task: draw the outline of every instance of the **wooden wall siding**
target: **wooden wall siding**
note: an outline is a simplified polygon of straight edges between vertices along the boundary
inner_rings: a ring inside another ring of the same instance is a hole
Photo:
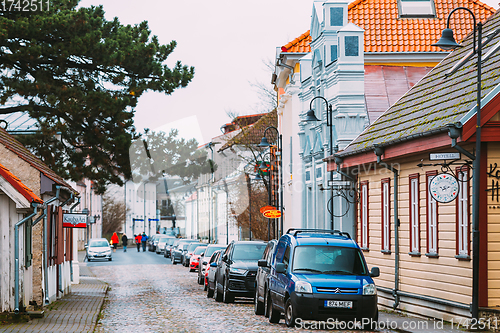
[[[488,274],[488,306],[493,307],[500,306],[500,201],[497,201],[496,192],[495,192],[492,200],[492,191],[488,191],[488,223],[487,228],[488,232],[487,236],[488,242],[488,256],[487,260]],[[490,171],[490,163],[493,167],[496,162],[497,166],[497,170],[500,170],[500,143],[489,143],[487,157],[488,155],[487,170]],[[496,186],[497,179],[488,175],[487,178],[488,189],[491,189],[492,185],[492,180]]]
[[[398,167],[400,171],[398,192],[400,225],[399,229],[400,277],[399,289],[406,292],[424,295],[446,299],[467,304],[471,302],[472,272],[472,261],[456,260],[456,221],[455,216],[456,208],[455,201],[448,204],[438,203],[438,258],[427,257],[427,199],[426,172],[435,170],[439,170],[439,166],[417,167],[420,162],[429,163],[427,154],[410,159],[405,159],[405,163],[400,163]],[[377,170],[359,174],[359,181],[369,181],[369,237],[370,251],[364,254],[369,267],[378,266],[381,272],[380,277],[376,278],[376,284],[388,288],[394,288],[394,252],[389,255],[381,253],[381,179],[391,177],[391,250],[394,250],[394,205],[393,201],[394,181],[393,176],[377,166]],[[420,174],[419,198],[420,226],[420,242],[421,256],[409,256],[410,249],[409,188],[409,176],[416,173]],[[500,249],[500,210],[499,208],[498,241],[498,249]],[[500,254],[497,266],[500,273]],[[497,285],[500,292],[500,278]],[[358,217],[358,229],[360,222]]]

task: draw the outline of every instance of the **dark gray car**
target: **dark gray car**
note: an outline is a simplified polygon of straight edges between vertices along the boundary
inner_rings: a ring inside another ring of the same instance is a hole
[[[262,257],[258,262],[258,268],[256,276],[256,280],[255,297],[254,301],[255,303],[255,314],[269,316],[265,311],[265,295],[267,295],[268,284],[271,264],[272,264],[271,259],[272,260],[278,241],[276,240],[269,241]]]
[[[197,241],[199,240],[191,239],[184,239],[180,241],[179,242],[177,246],[173,252],[171,250],[171,260],[174,265],[178,263],[181,263],[183,258],[184,253],[186,252],[189,244],[194,242],[195,243],[199,242]]]

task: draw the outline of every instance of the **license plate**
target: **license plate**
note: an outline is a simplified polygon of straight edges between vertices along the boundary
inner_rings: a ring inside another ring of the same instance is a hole
[[[345,308],[352,309],[352,301],[339,301],[325,300],[325,304],[324,305],[325,307],[334,308]]]

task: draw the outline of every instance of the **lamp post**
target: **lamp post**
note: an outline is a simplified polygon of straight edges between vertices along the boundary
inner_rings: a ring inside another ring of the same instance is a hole
[[[321,99],[326,103],[327,109],[327,125],[329,128],[329,155],[332,156],[333,154],[333,116],[332,105],[328,103],[328,102],[324,97],[320,96],[315,96],[310,102],[310,107],[306,114],[306,117],[302,120],[303,122],[320,121],[315,115],[313,108],[312,110],[313,102],[317,99]],[[333,202],[333,190],[331,191],[332,197],[330,201],[331,221],[331,228],[333,231],[334,227]],[[333,180],[333,169],[330,173],[330,180],[334,181]]]
[[[431,45],[437,46],[445,50],[450,50],[461,46],[455,40],[453,36],[453,30],[450,29],[450,19],[452,14],[458,10],[464,10],[468,12],[472,15],[474,23],[474,38],[473,51],[477,56],[477,109],[476,118],[477,122],[476,129],[476,149],[475,158],[473,162],[473,213],[472,220],[473,232],[472,249],[473,277],[471,313],[473,318],[478,319],[478,313],[479,266],[479,209],[480,199],[479,195],[480,183],[480,164],[481,142],[481,78],[482,36],[482,22],[476,23],[476,17],[470,9],[463,7],[457,7],[450,12],[447,19],[447,27],[442,32],[442,36],[438,42]],[[477,33],[477,44],[476,41],[476,31]]]
[[[268,141],[266,137],[267,131],[271,129],[276,131],[277,137],[277,156],[279,156],[279,179],[280,195],[279,204],[281,213],[280,222],[280,237],[283,233],[283,209],[284,211],[283,202],[283,178],[282,174],[283,170],[282,165],[282,136],[277,128],[273,126],[268,126],[264,131],[264,133],[260,143],[259,142],[258,147],[266,147],[266,148],[271,146]],[[269,233],[269,228],[268,231],[268,238],[270,238]],[[271,186],[269,183],[269,187]],[[270,190],[269,193],[270,196]]]

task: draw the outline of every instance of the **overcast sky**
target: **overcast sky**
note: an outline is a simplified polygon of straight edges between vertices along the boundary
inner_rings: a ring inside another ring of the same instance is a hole
[[[211,138],[221,134],[220,127],[231,119],[226,114],[227,110],[241,115],[263,112],[259,107],[258,93],[251,83],[259,82],[270,84],[271,74],[262,62],[275,59],[276,49],[304,33],[309,29],[313,0],[252,0],[247,2],[235,0],[139,0],[82,0],[79,5],[86,6],[102,4],[109,20],[116,16],[122,24],[137,24],[146,19],[153,34],[158,36],[161,43],[166,44],[173,40],[177,41],[177,47],[166,63],[172,66],[179,59],[183,64],[196,67],[193,81],[185,88],[177,90],[171,95],[147,93],[140,98],[135,115],[135,125],[138,131],[142,132],[144,128],[169,131],[170,128],[178,128],[182,136],[188,138],[195,137],[200,144],[209,142]],[[499,0],[486,0],[485,2],[497,9]]]

